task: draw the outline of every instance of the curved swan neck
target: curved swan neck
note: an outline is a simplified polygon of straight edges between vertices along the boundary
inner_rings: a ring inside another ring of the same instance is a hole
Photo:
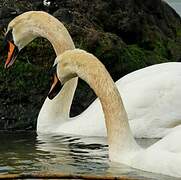
[[[17,17],[10,23],[8,29],[12,28],[16,26],[18,32],[18,29],[22,36],[23,33],[26,38],[28,38],[28,36],[32,36],[32,40],[37,37],[43,37],[49,40],[53,46],[54,49],[56,53],[56,55],[58,55],[69,49],[74,49],[75,47],[73,42],[67,30],[62,23],[52,16],[44,12],[40,11],[31,11],[29,12],[23,13],[23,14]],[[23,29],[22,31],[21,33],[21,29]]]
[[[63,52],[67,50],[74,49],[75,47],[73,42],[68,32],[65,27],[61,24],[55,25],[53,17],[50,21],[49,19],[49,24],[45,23],[41,24],[43,26],[41,27],[37,27],[36,24],[34,24],[28,28],[31,30],[32,28],[32,32],[36,34],[38,35],[36,36],[41,36],[49,40],[51,43],[55,51],[56,55],[62,54]],[[55,28],[58,31],[54,31]],[[55,27],[52,26],[54,25]],[[49,28],[50,27],[52,28]]]
[[[70,35],[67,30],[61,22],[52,16],[45,12],[41,11],[30,11],[22,14],[18,16],[10,22],[8,26],[8,30],[13,29],[13,35],[14,41],[19,48],[21,49],[37,37],[43,37],[49,40],[53,47],[57,56],[67,50],[74,49],[75,47]],[[77,84],[78,77],[71,81],[66,83],[64,87],[57,97],[60,101],[57,100],[51,101],[47,98],[43,105],[38,117],[38,125],[46,124],[45,119],[44,112],[46,112],[47,126],[50,126],[50,119],[52,119],[52,114],[62,117],[62,119],[69,118],[69,114],[72,101]],[[55,111],[53,107],[59,106],[63,107]],[[66,94],[66,96],[63,95]]]
[[[111,77],[104,66],[96,57],[81,50],[75,50],[71,51],[66,51],[62,57],[60,64],[62,63],[62,67],[60,66],[60,70],[66,67],[69,71],[69,75],[67,74],[68,77],[71,74],[77,74],[77,76],[86,81],[95,92],[100,99],[104,113],[105,117],[108,137],[108,141],[109,147],[110,152],[114,154],[114,151],[118,152],[130,150],[137,148],[137,144],[134,139],[129,126],[127,115],[121,97],[117,88]],[[61,77],[61,72],[58,71],[58,76]]]

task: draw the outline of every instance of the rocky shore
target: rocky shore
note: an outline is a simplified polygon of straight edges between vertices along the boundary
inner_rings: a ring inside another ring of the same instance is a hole
[[[24,12],[32,10],[42,10],[51,14],[60,20],[68,29],[77,48],[85,49],[94,54],[103,62],[115,81],[130,72],[153,64],[171,61],[181,61],[181,18],[171,7],[161,0],[141,0],[137,1],[133,0],[91,0],[64,0],[60,1],[56,0],[50,0],[43,3],[43,0],[0,0],[0,48],[2,43],[3,35],[2,31],[14,17]],[[3,69],[5,58],[2,53],[0,59],[2,63],[0,65],[0,130],[24,130],[36,128],[36,118],[49,89],[49,77],[46,72],[51,66],[55,58],[55,54],[51,45],[47,40],[38,38],[26,47],[20,54],[14,66],[9,71]],[[73,103],[71,110],[71,116],[78,114],[83,110],[96,98],[94,93],[85,83],[80,80]]]

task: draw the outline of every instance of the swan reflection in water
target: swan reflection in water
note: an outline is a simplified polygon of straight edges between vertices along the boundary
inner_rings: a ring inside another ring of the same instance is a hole
[[[108,157],[108,149],[107,145],[106,138],[96,137],[90,137],[65,135],[43,134],[38,135],[33,132],[23,132],[19,133],[0,133],[0,174],[15,173],[20,173],[43,172],[57,172],[77,174],[110,175],[114,176],[121,175],[119,176],[125,175],[136,178],[147,179],[162,180],[160,179],[169,180],[173,180],[173,177],[163,176],[134,169],[124,165],[116,163],[109,162]],[[150,139],[148,140],[140,139],[136,141],[144,147],[146,147],[154,143],[157,139]]]
[[[48,136],[43,134],[39,134],[37,137],[39,143],[37,145],[37,150],[40,150],[44,152],[50,152],[56,157],[52,159],[51,160],[51,164],[57,166],[51,170],[59,168],[57,169],[61,171],[75,173],[85,172],[90,173],[90,171],[103,171],[108,168],[108,161],[107,146],[105,142],[105,138],[101,138],[79,137],[75,137],[64,135],[61,136],[51,135]]]

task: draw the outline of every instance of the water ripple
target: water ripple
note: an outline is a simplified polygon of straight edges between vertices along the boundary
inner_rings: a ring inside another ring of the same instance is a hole
[[[135,178],[161,180],[171,180],[175,179],[167,176],[162,176],[155,174],[137,170],[121,164],[109,162],[108,157],[108,148],[107,143],[105,138],[91,137],[79,137],[63,135],[59,136],[55,135],[41,135],[37,136],[36,133],[31,132],[27,133],[0,133],[1,138],[0,139],[0,174],[24,173],[37,172],[57,172],[77,174],[100,175],[122,176],[124,175]],[[138,140],[138,142],[141,146],[146,147],[158,140],[153,139],[151,140]]]

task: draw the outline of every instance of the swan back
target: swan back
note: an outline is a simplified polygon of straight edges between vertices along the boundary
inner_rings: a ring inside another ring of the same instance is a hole
[[[165,63],[153,65],[136,71],[129,74],[125,76],[116,82],[116,84],[121,94],[126,110],[128,114],[129,122],[133,133],[137,138],[143,137],[148,138],[163,137],[170,132],[172,128],[173,128],[181,123],[181,113],[180,109],[181,103],[180,99],[181,95],[181,86],[177,85],[181,83],[181,63],[177,62],[168,62],[170,63]]]

